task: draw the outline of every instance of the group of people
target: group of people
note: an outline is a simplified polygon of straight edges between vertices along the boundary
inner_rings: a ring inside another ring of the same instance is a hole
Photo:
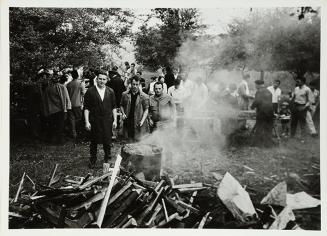
[[[79,127],[83,127],[90,133],[90,152],[89,167],[94,168],[97,158],[97,145],[102,143],[104,151],[104,161],[108,162],[112,156],[110,152],[113,130],[122,128],[122,135],[131,142],[139,141],[146,135],[156,130],[175,125],[176,117],[184,115],[186,110],[200,110],[210,95],[207,86],[204,82],[203,78],[187,79],[187,75],[181,74],[177,67],[167,72],[164,67],[159,76],[152,77],[151,82],[147,85],[141,71],[136,69],[134,63],[125,62],[120,74],[117,66],[107,69],[91,70],[83,71],[83,67],[75,67],[69,70],[64,70],[55,72],[45,69],[39,70],[37,92],[38,96],[34,96],[34,102],[40,105],[41,110],[40,114],[41,126],[46,132],[48,140],[59,144],[64,142],[64,132],[65,124],[68,123],[70,136],[76,140]],[[219,99],[226,101],[234,110],[241,110],[256,109],[256,117],[255,134],[258,140],[267,143],[271,142],[274,118],[277,114],[282,119],[283,135],[287,135],[289,131],[288,124],[291,119],[291,136],[295,135],[297,123],[300,123],[303,133],[306,123],[314,137],[317,133],[312,118],[319,101],[319,92],[312,87],[308,88],[305,84],[304,78],[299,78],[293,93],[287,98],[281,93],[279,80],[275,80],[273,85],[267,88],[262,80],[255,81],[257,91],[255,96],[251,95],[248,84],[250,74],[244,74],[240,85],[231,84],[219,95]],[[250,100],[254,99],[251,105]]]
[[[275,79],[272,86],[266,87],[263,80],[255,80],[256,90],[257,90],[252,104],[251,103],[251,108],[256,110],[256,122],[254,130],[257,142],[265,146],[270,146],[273,144],[272,137],[272,131],[274,128],[274,120],[280,120],[282,128],[282,136],[287,137],[291,135],[293,138],[296,134],[298,124],[300,124],[302,137],[305,133],[307,127],[312,137],[317,137],[318,135],[313,119],[318,106],[319,110],[319,92],[315,87],[314,83],[310,82],[309,87],[305,85],[306,80],[303,76],[296,79],[296,85],[293,91],[285,92],[283,94],[280,88],[280,80]],[[244,95],[240,94],[246,105],[242,109],[246,110],[248,105],[247,103],[251,96],[245,89]],[[242,83],[246,88],[248,76],[244,76]]]

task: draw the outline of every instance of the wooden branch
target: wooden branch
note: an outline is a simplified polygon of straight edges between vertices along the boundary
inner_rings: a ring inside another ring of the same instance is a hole
[[[185,184],[175,185],[171,188],[175,189],[179,189],[192,188],[199,188],[203,187],[203,184],[201,183],[194,183],[192,184]]]
[[[161,201],[162,199],[162,204],[165,215],[166,220],[168,223],[169,218],[168,220],[168,215],[165,203],[164,199],[162,197]]]
[[[108,203],[112,188],[113,188],[114,182],[119,170],[122,157],[119,155],[117,155],[117,156],[114,169],[113,170],[107,191],[102,203],[99,214],[97,220],[96,224],[101,228],[101,227],[105,213]]]
[[[56,164],[53,170],[52,169],[52,174],[50,179],[48,183],[48,187],[49,187],[53,184],[53,180],[57,170],[59,164]]]
[[[19,197],[20,193],[21,192],[25,177],[25,172],[24,172],[22,177],[17,191],[16,194],[14,201],[15,202],[17,202]]]

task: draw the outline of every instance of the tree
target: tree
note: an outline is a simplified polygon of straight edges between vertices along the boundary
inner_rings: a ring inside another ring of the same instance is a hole
[[[160,65],[169,66],[174,64],[174,59],[177,53],[178,49],[187,38],[196,36],[194,34],[205,27],[199,24],[199,15],[196,9],[165,8],[157,8],[153,10],[155,16],[161,21],[160,25],[149,27],[147,23],[146,23],[140,27],[140,31],[136,34],[135,41],[135,55],[137,62],[145,65],[153,69],[157,69]]]
[[[105,54],[101,47],[108,44],[116,48],[120,47],[120,42],[126,37],[130,35],[129,30],[134,18],[130,11],[112,8],[108,9],[94,8],[10,8],[10,67],[11,73],[15,79],[21,77],[26,78],[35,75],[36,71],[39,66],[57,66],[61,67],[70,64],[84,64],[92,66],[98,66],[102,64],[105,58]]]
[[[222,39],[218,51],[218,56],[213,60],[212,64],[213,68],[242,68],[246,67],[252,70],[261,71],[287,71],[295,73],[297,75],[302,75],[306,72],[319,72],[320,58],[320,13],[306,14],[306,17],[300,20],[296,17],[289,16],[292,9],[288,9],[262,10],[254,12],[247,20],[235,20],[229,27],[229,31]]]

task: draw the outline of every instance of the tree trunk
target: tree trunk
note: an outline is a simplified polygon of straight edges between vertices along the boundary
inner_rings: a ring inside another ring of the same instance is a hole
[[[265,73],[262,69],[260,72],[260,80],[264,81],[262,80],[264,80],[264,75]]]

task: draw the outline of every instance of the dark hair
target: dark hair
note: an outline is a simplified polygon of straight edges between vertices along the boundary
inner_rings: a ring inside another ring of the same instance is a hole
[[[263,85],[264,83],[264,81],[260,79],[261,80],[255,80],[255,84],[259,85]]]
[[[136,76],[134,76],[130,78],[130,82],[134,81],[133,80],[137,82],[140,82],[140,79]]]
[[[154,86],[155,87],[157,85],[161,85],[163,89],[163,83],[159,81],[155,83]]]
[[[127,61],[126,60],[124,64],[126,65],[129,65],[129,62]]]
[[[106,71],[102,69],[101,69],[97,71],[97,75],[101,75],[100,74],[108,76],[107,75],[107,71]]]
[[[73,79],[77,79],[79,75],[77,71],[78,70],[73,70],[71,73]]]
[[[176,86],[181,84],[181,80],[179,79],[175,79],[174,82],[175,87]]]
[[[281,81],[279,79],[275,79],[274,82],[278,82],[280,85]]]
[[[152,80],[156,80],[158,78],[156,76],[152,76],[151,79]]]
[[[132,63],[130,64],[135,66],[135,63]]]
[[[112,70],[115,71],[119,70],[118,69],[118,67],[117,66],[113,66]]]
[[[304,83],[306,82],[306,78],[303,76],[299,76],[298,75],[297,80],[299,80]]]
[[[63,84],[67,81],[68,81],[67,77],[65,75],[61,75],[63,76],[60,76],[59,83]]]
[[[141,75],[142,75],[142,72],[140,71],[135,72],[138,73]]]

